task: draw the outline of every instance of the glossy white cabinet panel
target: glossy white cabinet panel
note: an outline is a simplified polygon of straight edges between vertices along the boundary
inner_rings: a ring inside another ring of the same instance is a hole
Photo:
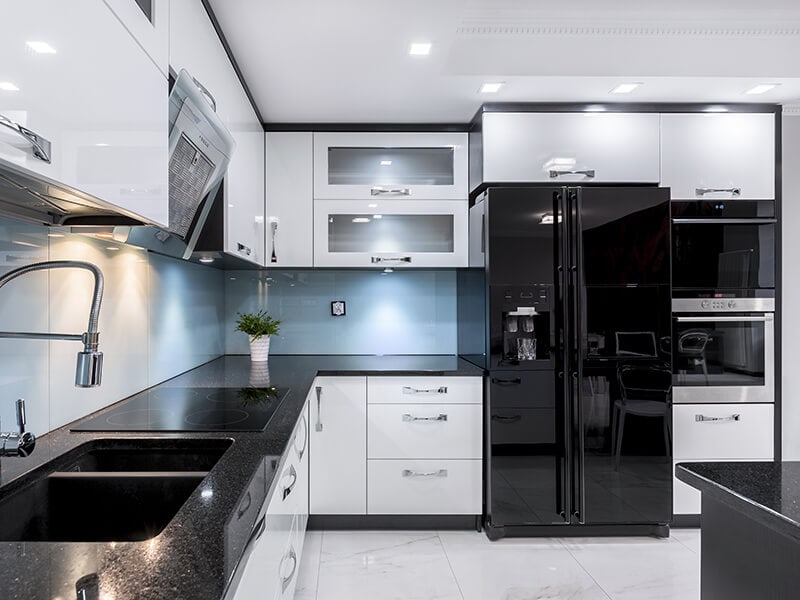
[[[673,406],[673,431],[674,439],[673,456],[677,459],[700,457],[712,459],[772,459],[774,452],[774,406],[765,404],[702,404],[696,405],[680,404]]]
[[[485,267],[485,246],[486,242],[485,203],[482,200],[471,207],[469,211],[469,267]]]
[[[240,258],[263,266],[265,262],[264,147],[264,137],[261,131],[235,131],[231,133],[236,141],[236,148],[224,181],[225,189],[224,197],[225,201],[225,251]]]
[[[775,115],[771,113],[718,113],[682,114],[661,114],[661,184],[671,188],[672,199],[726,199],[730,198],[755,199],[771,199],[775,197]],[[739,189],[739,195],[729,191]],[[725,190],[717,192],[703,190]]]
[[[420,132],[403,133],[363,132],[359,133],[314,133],[314,199],[373,199],[378,198],[413,199],[466,199],[468,183],[468,134]]]
[[[468,263],[468,200],[396,200],[378,199],[373,201],[361,200],[315,200],[314,205],[314,267],[374,267],[378,268],[437,267],[466,267]]]
[[[0,126],[0,161],[9,162],[102,199],[150,222],[166,225],[168,220],[168,81],[105,3],[91,0],[29,0],[4,6],[4,22],[11,24],[0,39],[0,53],[4,58],[0,71],[0,80],[14,85],[15,91],[0,91],[0,114],[9,121],[26,128],[49,142],[50,163],[35,157],[31,144],[10,128]],[[28,41],[45,41],[55,53],[37,53],[26,45]]]
[[[309,501],[311,514],[365,514],[367,497],[366,490],[366,432],[366,377],[316,377],[309,394],[310,413],[309,468],[310,490]]]
[[[169,0],[151,0],[151,14],[149,18],[139,6],[135,0],[103,0],[107,4],[166,77],[169,75]]]
[[[279,267],[311,267],[313,263],[313,140],[311,132],[266,132],[266,205],[267,209],[266,230],[266,265]]]
[[[552,183],[573,182],[655,183],[659,181],[659,115],[643,113],[612,113],[592,112],[570,113],[526,113],[495,112],[483,114],[483,182],[548,182]]]
[[[415,458],[463,458],[480,459],[482,455],[482,406],[477,404],[371,404],[368,408],[368,459]]]
[[[482,460],[445,460],[432,459],[428,460],[368,460],[368,514],[480,514],[482,510]]]
[[[675,465],[681,462],[730,462],[734,461],[753,462],[762,462],[766,459],[760,458],[751,459],[747,458],[722,460],[724,459],[689,459],[673,460],[673,514],[685,514],[692,515],[701,513],[701,492],[695,488],[677,479],[674,475],[675,469]]]
[[[374,376],[368,378],[368,400],[369,404],[378,403],[401,404],[443,404],[447,403],[458,404],[482,404],[482,377],[449,376]]]

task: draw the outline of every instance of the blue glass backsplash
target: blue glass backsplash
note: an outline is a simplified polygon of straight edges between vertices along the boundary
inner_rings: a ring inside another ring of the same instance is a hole
[[[397,271],[385,274],[379,271],[270,271],[266,272],[250,271],[227,271],[225,292],[226,322],[225,333],[226,353],[249,353],[247,335],[234,331],[236,314],[266,307],[272,317],[282,321],[280,335],[272,338],[270,352],[276,354],[455,354],[457,350],[456,295],[456,271]],[[331,301],[344,300],[347,314],[337,317],[331,315]]]

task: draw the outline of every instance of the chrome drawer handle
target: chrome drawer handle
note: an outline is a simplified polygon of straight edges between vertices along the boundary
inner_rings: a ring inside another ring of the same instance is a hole
[[[740,421],[741,417],[740,414],[735,414],[725,417],[710,417],[700,414],[695,414],[695,422],[725,422]]]
[[[238,252],[243,253],[248,256],[250,256],[253,250],[249,247],[237,242],[237,250]]]
[[[316,386],[317,410],[317,418],[315,426],[315,431],[319,432],[323,431],[323,425],[321,419],[321,402],[322,386]]]
[[[374,263],[396,262],[411,263],[413,258],[409,256],[391,257],[381,257],[373,256],[371,258],[371,262]]]
[[[406,422],[423,421],[431,422],[432,421],[448,421],[448,414],[440,414],[436,416],[416,416],[409,414],[402,414],[402,421]]]
[[[447,394],[449,389],[445,386],[441,386],[437,388],[426,389],[422,389],[414,388],[409,386],[405,386],[401,389],[403,394]]]
[[[31,149],[33,156],[47,163],[51,163],[51,145],[50,141],[21,125],[0,114],[0,124],[13,131],[31,145]]]
[[[282,592],[285,592],[289,586],[295,574],[297,565],[297,558],[296,553],[293,547],[290,547],[289,552],[283,557],[279,566],[279,572],[281,575],[281,580]],[[292,560],[292,568],[289,574],[283,577],[284,563],[288,560]]]
[[[380,195],[395,195],[410,196],[412,191],[408,188],[387,188],[380,186],[376,186],[371,188],[371,195],[375,196]]]
[[[741,195],[741,189],[737,187],[732,187],[730,188],[696,188],[695,192],[696,196],[703,196],[708,193],[725,192],[730,193],[732,196],[737,197]]]
[[[293,464],[289,467],[288,478],[291,478],[291,482],[287,485],[282,487],[282,499],[285,500],[290,494],[293,490],[297,482],[298,476]],[[285,479],[286,477],[282,478]]]
[[[556,178],[562,175],[567,175],[571,174],[576,175],[584,175],[589,178],[594,178],[596,173],[593,169],[587,170],[549,170],[549,178]]]
[[[448,469],[438,469],[440,470],[426,472],[422,471],[416,471],[408,469],[402,469],[402,477],[448,477]]]

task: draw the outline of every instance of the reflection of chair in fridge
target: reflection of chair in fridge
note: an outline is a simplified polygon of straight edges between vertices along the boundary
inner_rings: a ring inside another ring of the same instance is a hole
[[[690,365],[695,366],[699,366],[702,370],[705,379],[705,383],[708,384],[708,373],[705,352],[710,336],[708,330],[698,329],[690,329],[681,333],[678,340],[678,352],[681,357],[685,358]]]
[[[617,369],[617,378],[621,397],[615,401],[612,416],[612,446],[614,454],[614,465],[615,469],[619,466],[626,416],[631,415],[662,418],[666,449],[669,453],[671,435],[669,394],[671,390],[672,382],[671,372],[666,366],[650,364],[646,365],[620,364]]]

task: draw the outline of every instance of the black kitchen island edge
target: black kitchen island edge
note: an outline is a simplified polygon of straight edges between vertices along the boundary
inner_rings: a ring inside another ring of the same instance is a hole
[[[26,459],[3,459],[0,475],[0,494],[23,480],[26,473],[86,442],[103,439],[148,440],[231,439],[234,443],[211,470],[202,488],[214,490],[210,497],[201,496],[199,487],[159,536],[140,542],[0,542],[0,596],[5,600],[47,600],[76,597],[76,581],[88,575],[98,575],[101,595],[127,600],[141,597],[203,600],[222,599],[232,579],[260,507],[271,494],[280,463],[315,376],[412,375],[482,376],[483,370],[455,356],[384,356],[272,355],[267,364],[251,362],[248,356],[225,355],[162,383],[155,387],[225,387],[240,388],[265,385],[265,365],[268,369],[269,384],[291,389],[264,431],[252,432],[165,433],[71,432],[69,427],[111,409],[112,405],[40,437],[39,442],[44,450]],[[243,511],[243,498],[250,492],[249,505],[256,509]]]

